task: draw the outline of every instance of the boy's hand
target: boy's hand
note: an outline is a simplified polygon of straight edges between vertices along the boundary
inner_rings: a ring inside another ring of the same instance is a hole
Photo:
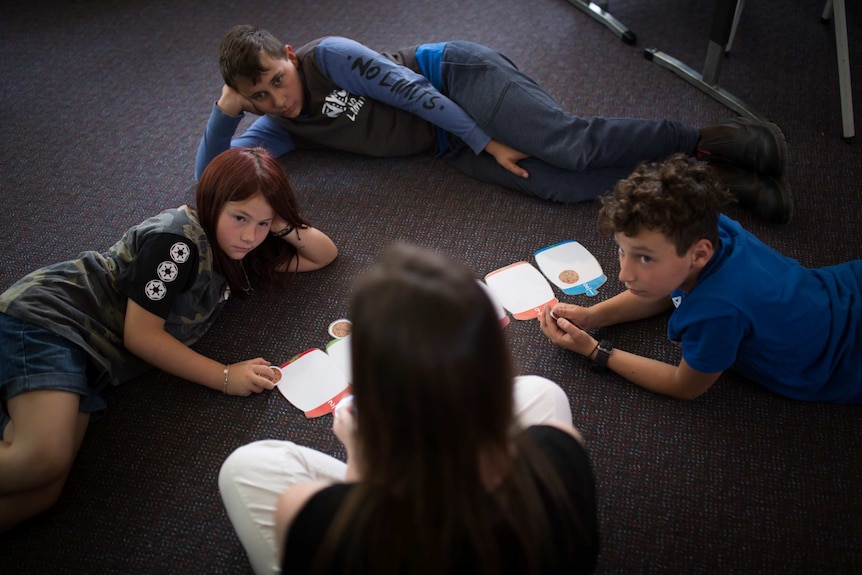
[[[261,358],[257,358],[237,363],[231,364],[229,370],[229,381],[225,391],[228,395],[247,396],[253,393],[260,393],[265,390],[270,390],[274,388],[273,373],[269,362]]]
[[[590,314],[590,308],[577,305],[563,303],[559,303],[549,310],[553,319],[563,318],[567,319],[583,330],[594,329],[593,321]]]
[[[531,157],[514,149],[498,141],[491,139],[484,149],[494,157],[501,166],[515,175],[522,178],[529,178],[528,172],[517,164],[518,161]]]
[[[555,319],[551,314],[551,308],[546,305],[539,316],[539,320],[542,332],[556,345],[585,356],[589,355],[595,348],[596,340],[574,322],[576,318],[581,317],[585,318],[586,308],[564,304],[560,304],[554,308]],[[566,307],[561,309],[561,305]]]
[[[254,104],[232,88],[225,84],[222,88],[221,96],[216,104],[224,113],[233,116],[238,116],[243,112],[247,112],[259,115],[264,115]]]

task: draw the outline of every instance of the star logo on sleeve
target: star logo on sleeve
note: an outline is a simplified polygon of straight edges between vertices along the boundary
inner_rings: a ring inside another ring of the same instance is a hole
[[[171,261],[164,261],[157,266],[157,274],[160,280],[167,282],[172,282],[177,278],[179,271],[178,265]]]
[[[167,292],[165,284],[160,280],[151,280],[146,285],[144,289],[146,295],[150,300],[157,301],[163,299]]]
[[[172,260],[177,263],[183,263],[187,261],[191,254],[190,248],[186,243],[182,242],[176,242],[171,246],[170,251],[170,255]]]

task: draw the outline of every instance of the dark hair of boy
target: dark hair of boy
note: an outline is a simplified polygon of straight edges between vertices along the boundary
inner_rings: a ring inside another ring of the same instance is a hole
[[[632,238],[644,229],[662,232],[673,244],[680,257],[698,240],[704,238],[710,241],[715,248],[719,245],[718,220],[723,207],[734,202],[734,197],[718,179],[710,165],[683,154],[677,154],[660,163],[642,163],[634,171],[631,176],[615,185],[613,193],[602,197],[597,223],[599,233],[609,237],[620,232]]]
[[[261,65],[260,58],[262,52],[273,58],[285,58],[285,47],[269,32],[258,27],[249,25],[238,25],[231,29],[222,39],[219,46],[219,65],[222,76],[226,84],[234,89],[238,89],[235,82],[239,78],[249,79],[254,83],[258,82],[262,73],[268,71]]]

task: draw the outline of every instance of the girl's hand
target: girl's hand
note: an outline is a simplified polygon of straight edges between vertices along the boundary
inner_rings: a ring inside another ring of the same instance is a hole
[[[228,382],[224,392],[229,395],[247,396],[253,393],[260,393],[265,390],[270,390],[274,388],[273,373],[269,362],[261,358],[257,358],[229,365]]]
[[[595,349],[597,341],[569,319],[562,317],[554,318],[551,314],[551,308],[546,305],[539,317],[540,326],[542,331],[554,344],[588,357]],[[575,315],[571,310],[567,315]],[[568,306],[574,308],[579,306]]]
[[[273,219],[270,226],[270,233],[277,233],[291,226],[290,224],[282,218],[280,216],[276,215]]]

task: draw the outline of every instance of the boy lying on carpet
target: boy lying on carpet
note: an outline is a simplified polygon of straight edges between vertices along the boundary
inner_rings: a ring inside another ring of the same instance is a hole
[[[555,344],[587,357],[596,369],[608,368],[641,387],[673,397],[691,399],[707,391],[724,371],[731,368],[778,394],[795,399],[843,403],[862,403],[862,259],[812,270],[768,247],[734,221],[719,212],[732,199],[708,165],[678,154],[662,163],[640,165],[630,177],[618,183],[611,195],[603,197],[597,226],[603,235],[613,235],[619,247],[620,279],[628,290],[589,308],[561,303],[545,310],[539,319],[542,330]],[[609,341],[597,341],[586,330],[652,317],[675,307],[668,324],[668,338],[682,345],[682,361],[676,366],[615,349]]]
[[[588,201],[609,190],[641,161],[657,161],[679,152],[710,160],[742,204],[770,222],[788,223],[792,215],[792,198],[781,178],[787,160],[783,133],[775,124],[738,119],[703,129],[668,120],[581,118],[564,111],[550,96],[503,55],[482,45],[461,41],[424,44],[390,54],[377,52],[344,37],[325,37],[294,50],[263,29],[245,25],[233,27],[220,43],[219,60],[224,83],[200,144],[195,163],[198,176],[214,156],[229,147],[262,145],[278,157],[297,148],[328,148],[381,157],[435,152],[449,165],[470,176],[545,199],[566,202]],[[245,111],[261,115],[244,134],[233,137]]]

